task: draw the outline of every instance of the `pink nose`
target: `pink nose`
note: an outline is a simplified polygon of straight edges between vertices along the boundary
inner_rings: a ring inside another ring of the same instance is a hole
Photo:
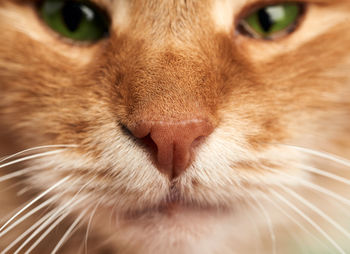
[[[195,141],[202,137],[208,136],[214,130],[213,126],[209,121],[200,119],[190,119],[192,120],[176,121],[173,122],[169,121],[142,121],[137,124],[136,127],[130,130],[135,137],[139,138],[143,138],[149,135],[151,139],[155,144],[157,148],[156,161],[158,168],[172,178],[177,177],[186,170],[190,163],[191,159],[191,151]]]

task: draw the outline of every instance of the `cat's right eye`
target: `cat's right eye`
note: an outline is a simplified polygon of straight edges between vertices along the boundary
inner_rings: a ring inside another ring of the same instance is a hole
[[[94,42],[108,35],[109,25],[109,20],[105,13],[96,6],[90,2],[85,0],[43,0],[40,5],[40,12],[44,21],[49,27],[62,36],[75,41],[86,42]]]
[[[287,3],[283,3],[268,5],[266,5],[252,12],[241,20],[239,23],[238,30],[241,34],[249,36],[258,39],[271,40],[283,37],[293,32],[296,27],[299,20],[303,13],[303,4],[297,3],[289,2]]]

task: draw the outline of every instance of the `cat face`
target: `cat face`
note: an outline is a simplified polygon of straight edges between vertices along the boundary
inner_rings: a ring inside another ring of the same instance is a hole
[[[124,243],[131,238],[146,242],[151,240],[142,235],[151,232],[150,237],[162,235],[161,242],[168,233],[180,242],[186,237],[203,239],[222,222],[237,217],[237,209],[248,201],[254,201],[260,195],[280,187],[291,188],[300,187],[301,181],[311,178],[310,168],[318,161],[309,149],[323,150],[349,157],[350,139],[349,70],[350,66],[349,1],[310,0],[302,3],[303,11],[294,30],[282,36],[268,40],[248,36],[239,29],[241,20],[257,9],[277,2],[252,0],[200,1],[155,1],[97,0],[93,3],[106,12],[110,19],[109,36],[92,43],[81,43],[62,37],[47,26],[38,12],[37,3],[30,1],[8,1],[0,3],[0,123],[2,151],[9,153],[23,149],[45,145],[61,146],[49,153],[25,162],[25,166],[30,168],[25,177],[27,186],[39,190],[53,189],[47,196],[57,196],[57,207],[63,207],[71,201],[69,213],[90,214],[94,211],[98,222],[94,227]],[[221,236],[214,239],[220,242],[235,230],[226,227]],[[109,213],[118,218],[117,226],[110,226]],[[156,224],[160,227],[153,231],[149,227]],[[119,230],[126,234],[121,238]],[[200,253],[191,249],[190,253]]]

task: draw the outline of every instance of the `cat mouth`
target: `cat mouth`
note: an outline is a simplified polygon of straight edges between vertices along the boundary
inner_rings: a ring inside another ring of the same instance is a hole
[[[213,206],[205,205],[191,204],[180,202],[166,202],[157,206],[131,211],[125,213],[120,217],[124,220],[145,220],[154,218],[160,216],[169,218],[189,214],[204,215],[204,214],[213,216],[217,215],[221,215],[228,212],[230,210],[228,207],[220,206]]]

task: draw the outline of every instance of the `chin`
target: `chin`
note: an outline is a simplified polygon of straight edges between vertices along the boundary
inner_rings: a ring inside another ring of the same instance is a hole
[[[116,212],[111,216],[111,208],[104,208],[98,211],[95,226],[97,230],[111,236],[108,241],[117,250],[122,250],[122,253],[141,253],[145,254],[158,253],[179,253],[183,254],[210,253],[225,253],[224,249],[228,249],[228,253],[232,253],[232,247],[229,248],[229,239],[232,237],[233,227],[232,221],[235,216],[233,211],[223,208],[201,207],[188,206],[177,203],[165,204],[153,209],[138,210],[137,212],[120,213]]]

